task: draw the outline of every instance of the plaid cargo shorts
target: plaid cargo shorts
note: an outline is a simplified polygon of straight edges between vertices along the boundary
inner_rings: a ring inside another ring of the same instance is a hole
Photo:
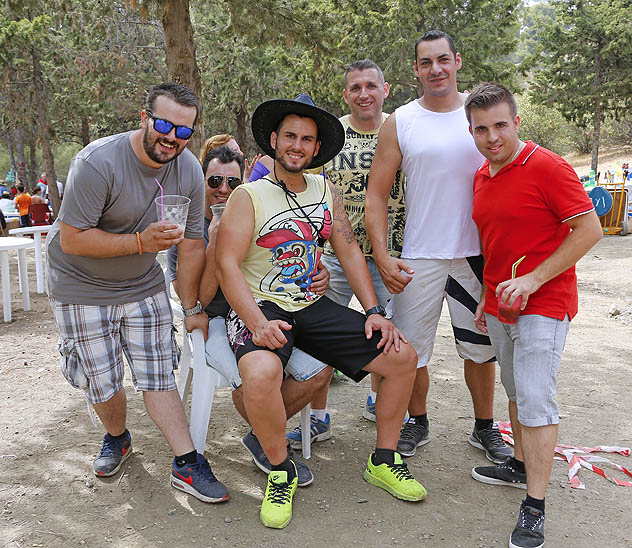
[[[176,390],[176,385],[173,371],[177,366],[181,352],[176,342],[171,310],[167,295],[164,291],[140,301],[126,304],[94,306],[61,303],[51,299],[51,304],[59,333],[58,349],[61,355],[60,362],[63,375],[72,386],[84,390],[89,403],[104,403],[122,388],[124,375],[123,354],[129,364],[135,389],[142,391],[161,391]]]

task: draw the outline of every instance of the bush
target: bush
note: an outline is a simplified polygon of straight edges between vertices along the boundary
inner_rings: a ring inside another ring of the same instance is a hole
[[[544,147],[560,155],[567,154],[575,149],[573,135],[577,128],[563,118],[561,113],[555,109],[544,105],[534,103],[525,95],[516,98],[518,102],[519,115],[521,119],[520,136],[521,140],[531,140]]]

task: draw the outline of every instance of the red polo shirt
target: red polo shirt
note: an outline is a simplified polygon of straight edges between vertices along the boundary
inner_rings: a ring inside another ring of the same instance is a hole
[[[516,276],[523,275],[533,270],[553,253],[571,232],[565,221],[593,210],[593,205],[572,167],[558,155],[527,140],[525,147],[514,161],[499,171],[494,177],[490,177],[488,160],[476,172],[474,182],[473,218],[479,229],[485,261],[484,280],[487,286],[485,312],[496,316],[498,306],[495,291],[498,284],[510,278],[512,264],[525,254],[525,260],[519,265]],[[578,306],[576,273],[573,266],[545,284],[529,298],[526,309],[520,315],[535,314],[563,320],[567,314],[571,320],[576,314]]]

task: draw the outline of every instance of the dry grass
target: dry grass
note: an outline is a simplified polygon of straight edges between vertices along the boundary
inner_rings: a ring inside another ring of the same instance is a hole
[[[620,168],[625,161],[632,165],[632,146],[625,146],[621,147],[600,147],[598,162],[598,170],[602,172],[613,167]],[[591,154],[584,154],[572,153],[564,157],[576,171],[579,176],[588,175],[591,163]]]

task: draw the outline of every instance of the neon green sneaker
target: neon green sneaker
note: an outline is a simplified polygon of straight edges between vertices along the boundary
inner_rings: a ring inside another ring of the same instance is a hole
[[[292,515],[292,499],[296,490],[298,481],[298,475],[294,463],[292,462],[295,469],[295,476],[292,482],[288,482],[287,472],[283,471],[271,471],[268,477],[267,485],[265,495],[261,506],[260,517],[261,522],[267,527],[280,529],[286,527],[290,522]]]
[[[399,453],[395,452],[395,461],[394,465],[389,465],[384,463],[378,466],[373,464],[371,455],[368,460],[367,466],[363,474],[363,478],[371,484],[384,489],[397,498],[409,501],[418,501],[422,500],[426,497],[427,493],[426,489],[414,478],[403,461]]]

